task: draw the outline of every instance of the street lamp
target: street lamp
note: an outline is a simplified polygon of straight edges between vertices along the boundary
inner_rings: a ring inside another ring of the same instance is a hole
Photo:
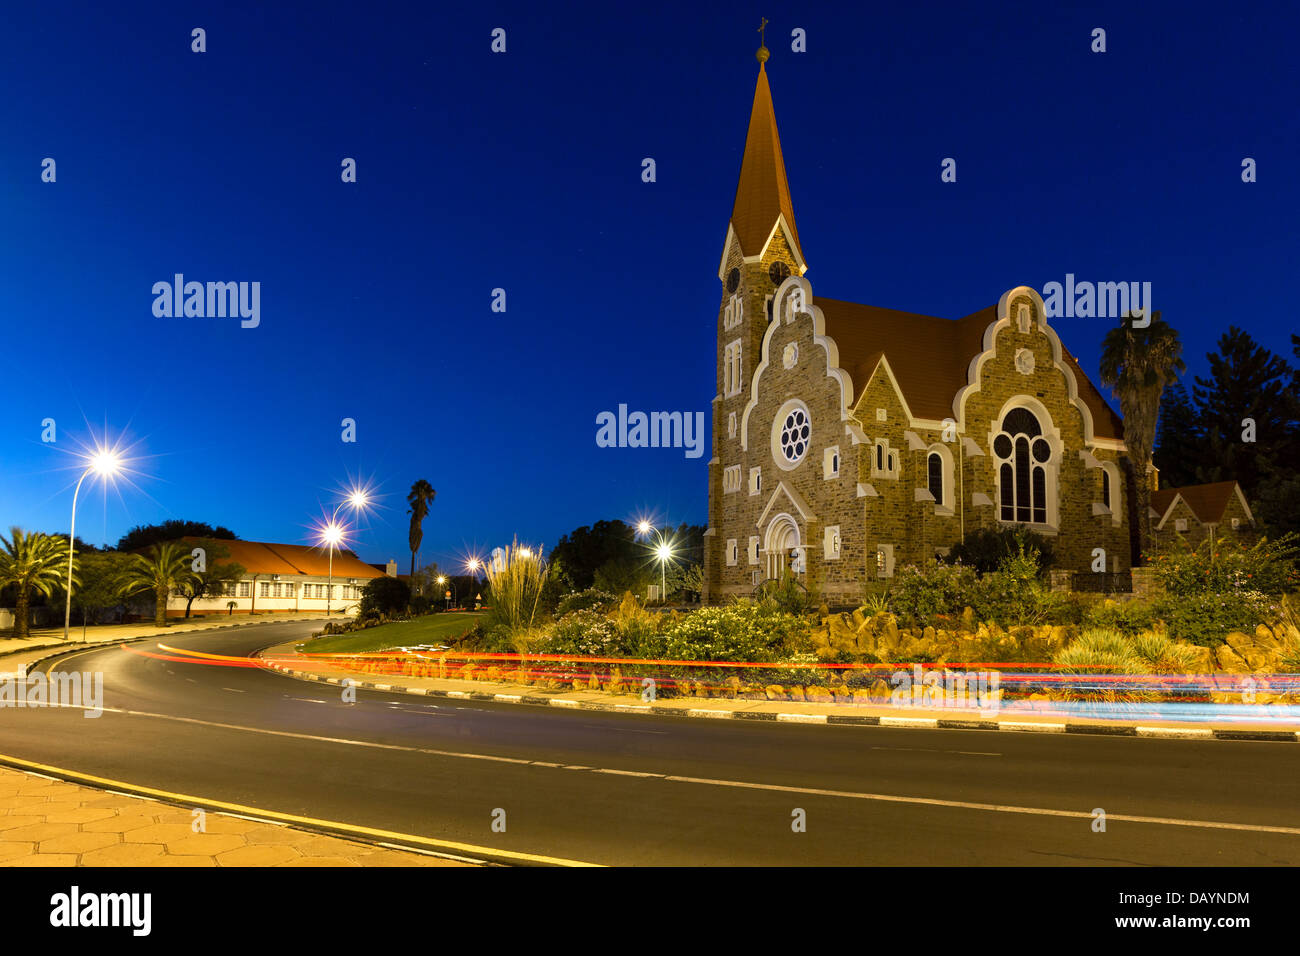
[[[121,468],[121,460],[112,450],[100,449],[89,461],[88,465],[78,480],[74,493],[70,525],[68,575],[66,591],[64,641],[69,642],[70,610],[73,587],[73,573],[76,507],[81,484],[87,476],[93,473],[105,478],[115,475]]]
[[[666,564],[673,558],[674,554],[672,546],[670,542],[666,541],[661,537],[655,551],[656,556],[661,564],[661,601],[665,604],[667,603],[666,580]]]
[[[457,594],[454,580],[450,582],[453,606],[457,604],[456,594]],[[442,587],[448,585],[448,579],[444,576],[439,576],[437,579],[437,583]],[[446,593],[444,590],[444,598]]]
[[[352,492],[341,502],[334,509],[330,522],[322,532],[323,541],[330,546],[327,594],[327,617],[331,614],[332,591],[332,561],[334,549],[345,538],[345,529],[337,523],[338,512],[347,506],[360,513],[369,502],[369,496],[365,489],[355,487]]]

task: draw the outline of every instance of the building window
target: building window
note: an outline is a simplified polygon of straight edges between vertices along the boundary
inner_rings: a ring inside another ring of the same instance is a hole
[[[739,294],[733,294],[724,309],[724,330],[732,330],[743,323],[744,305],[743,300]]]
[[[839,526],[827,526],[824,532],[824,558],[827,560],[839,560],[841,552],[841,543],[840,530]]]
[[[810,443],[810,422],[807,412],[801,408],[794,408],[787,413],[781,427],[780,438],[780,446],[785,459],[792,464],[802,459]]]
[[[877,546],[876,557],[876,564],[877,576],[881,578],[892,577],[894,568],[894,546],[891,544],[881,544]]]
[[[1236,518],[1231,518],[1231,527],[1234,531],[1239,529],[1240,519]]]
[[[1175,522],[1175,530],[1181,533],[1187,531],[1187,519],[1183,518],[1178,518]]]
[[[251,597],[251,583],[247,581],[240,581],[238,587],[238,597]]]
[[[270,597],[270,582],[260,582],[259,597]]]
[[[1018,312],[1018,319],[1019,329],[1021,333],[1029,333],[1031,325],[1030,310],[1027,305],[1020,305]]]
[[[750,566],[759,564],[759,558],[760,536],[750,536],[749,540],[748,557]]]
[[[291,582],[287,582],[283,584],[284,590],[284,596],[291,599],[294,595],[295,585]]]
[[[1051,448],[1035,415],[1027,409],[1019,407],[1008,412],[1004,418],[1001,432],[994,438],[993,449],[998,465],[1000,516],[1002,521],[1045,524],[1048,519],[1047,467],[1051,457]]]
[[[737,539],[728,539],[726,545],[726,562],[728,566],[735,566],[738,562],[738,550]]]
[[[1105,507],[1109,509],[1112,507],[1111,494],[1111,481],[1109,472],[1104,469],[1102,471],[1102,502]]]
[[[887,439],[878,439],[875,445],[875,451],[873,477],[897,478],[897,460],[896,453],[891,450]]]
[[[741,375],[741,343],[739,339],[725,346],[724,353],[724,396],[729,397],[739,394],[742,390]]]
[[[741,469],[739,465],[725,467],[723,474],[723,489],[724,493],[729,493],[738,491],[741,484]]]
[[[945,505],[944,494],[943,458],[936,451],[928,454],[927,463],[928,488],[936,505],[941,506]]]
[[[729,413],[728,424],[728,437],[734,439],[737,433],[737,415],[735,411]]]
[[[756,467],[750,469],[749,478],[749,495],[757,495],[761,493],[761,468]]]
[[[271,589],[271,596],[277,598],[282,597],[282,584],[278,582],[273,582]]]
[[[835,446],[824,450],[824,478],[828,480],[839,477],[840,465],[839,447]]]

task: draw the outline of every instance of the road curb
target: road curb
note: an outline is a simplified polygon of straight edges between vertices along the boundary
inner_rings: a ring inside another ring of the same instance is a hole
[[[53,659],[74,653],[111,647],[117,645],[152,640],[165,635],[151,634],[134,637],[87,643],[77,641],[63,642],[53,645],[46,645],[31,650],[51,650],[48,654],[28,662],[23,668],[24,674],[29,673],[35,668]],[[305,619],[305,621],[288,621],[244,622],[236,624],[217,625],[207,628],[198,628],[186,631],[173,632],[180,637],[226,629],[274,624],[309,623],[316,619]],[[0,656],[1,661],[3,657],[24,653],[20,650]]]
[[[1300,742],[1300,731],[1232,730],[1191,727],[1151,727],[1133,724],[1091,724],[1072,722],[907,717],[736,711],[704,707],[684,709],[657,705],[606,704],[527,695],[417,688],[346,678],[330,677],[267,662],[263,666],[292,678],[341,686],[346,679],[359,688],[439,698],[550,706],[562,709],[670,716],[707,720],[729,719],[771,721],[809,725],[889,727],[907,729],[976,730],[1018,733],[1039,733],[1135,737],[1163,739]]]

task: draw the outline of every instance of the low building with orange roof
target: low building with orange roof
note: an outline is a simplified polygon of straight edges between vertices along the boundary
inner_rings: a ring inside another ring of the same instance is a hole
[[[190,614],[237,613],[298,613],[331,611],[356,614],[362,589],[368,581],[385,575],[385,571],[361,560],[352,552],[335,550],[331,558],[328,549],[303,545],[220,539],[217,543],[229,552],[225,557],[208,556],[208,562],[234,563],[244,567],[244,573],[225,594],[195,599]],[[184,616],[186,609],[186,598],[173,594],[168,603],[168,616]],[[388,566],[395,571],[396,563],[390,561]]]

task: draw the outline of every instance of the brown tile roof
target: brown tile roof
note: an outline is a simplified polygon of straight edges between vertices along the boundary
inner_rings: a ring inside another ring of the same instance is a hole
[[[779,214],[783,214],[792,235],[797,252],[802,257],[769,85],[764,66],[760,66],[731,221],[744,254],[751,256],[760,254]]]
[[[997,319],[997,304],[955,320],[818,297],[813,300],[823,311],[827,332],[839,347],[841,366],[851,374],[856,391],[854,402],[860,397],[881,357],[885,355],[912,413],[919,418],[939,420],[954,416],[953,399],[966,382],[970,361],[982,351],[985,328]],[[1092,413],[1096,437],[1122,438],[1122,422],[1081,369],[1076,359],[1063,347],[1064,358],[1078,379],[1081,398]]]
[[[1163,488],[1152,493],[1151,505],[1163,518],[1176,496],[1180,496],[1202,524],[1217,524],[1221,522],[1227,506],[1235,492],[1238,484],[1234,479],[1226,481],[1175,488]]]
[[[267,575],[271,574],[325,576],[329,573],[329,556],[327,550],[315,547],[223,539],[219,543],[229,551],[229,556],[220,560],[241,564],[249,574]],[[333,558],[333,573],[335,577],[369,579],[384,575],[348,552],[335,551]],[[182,539],[188,541],[198,539]]]

